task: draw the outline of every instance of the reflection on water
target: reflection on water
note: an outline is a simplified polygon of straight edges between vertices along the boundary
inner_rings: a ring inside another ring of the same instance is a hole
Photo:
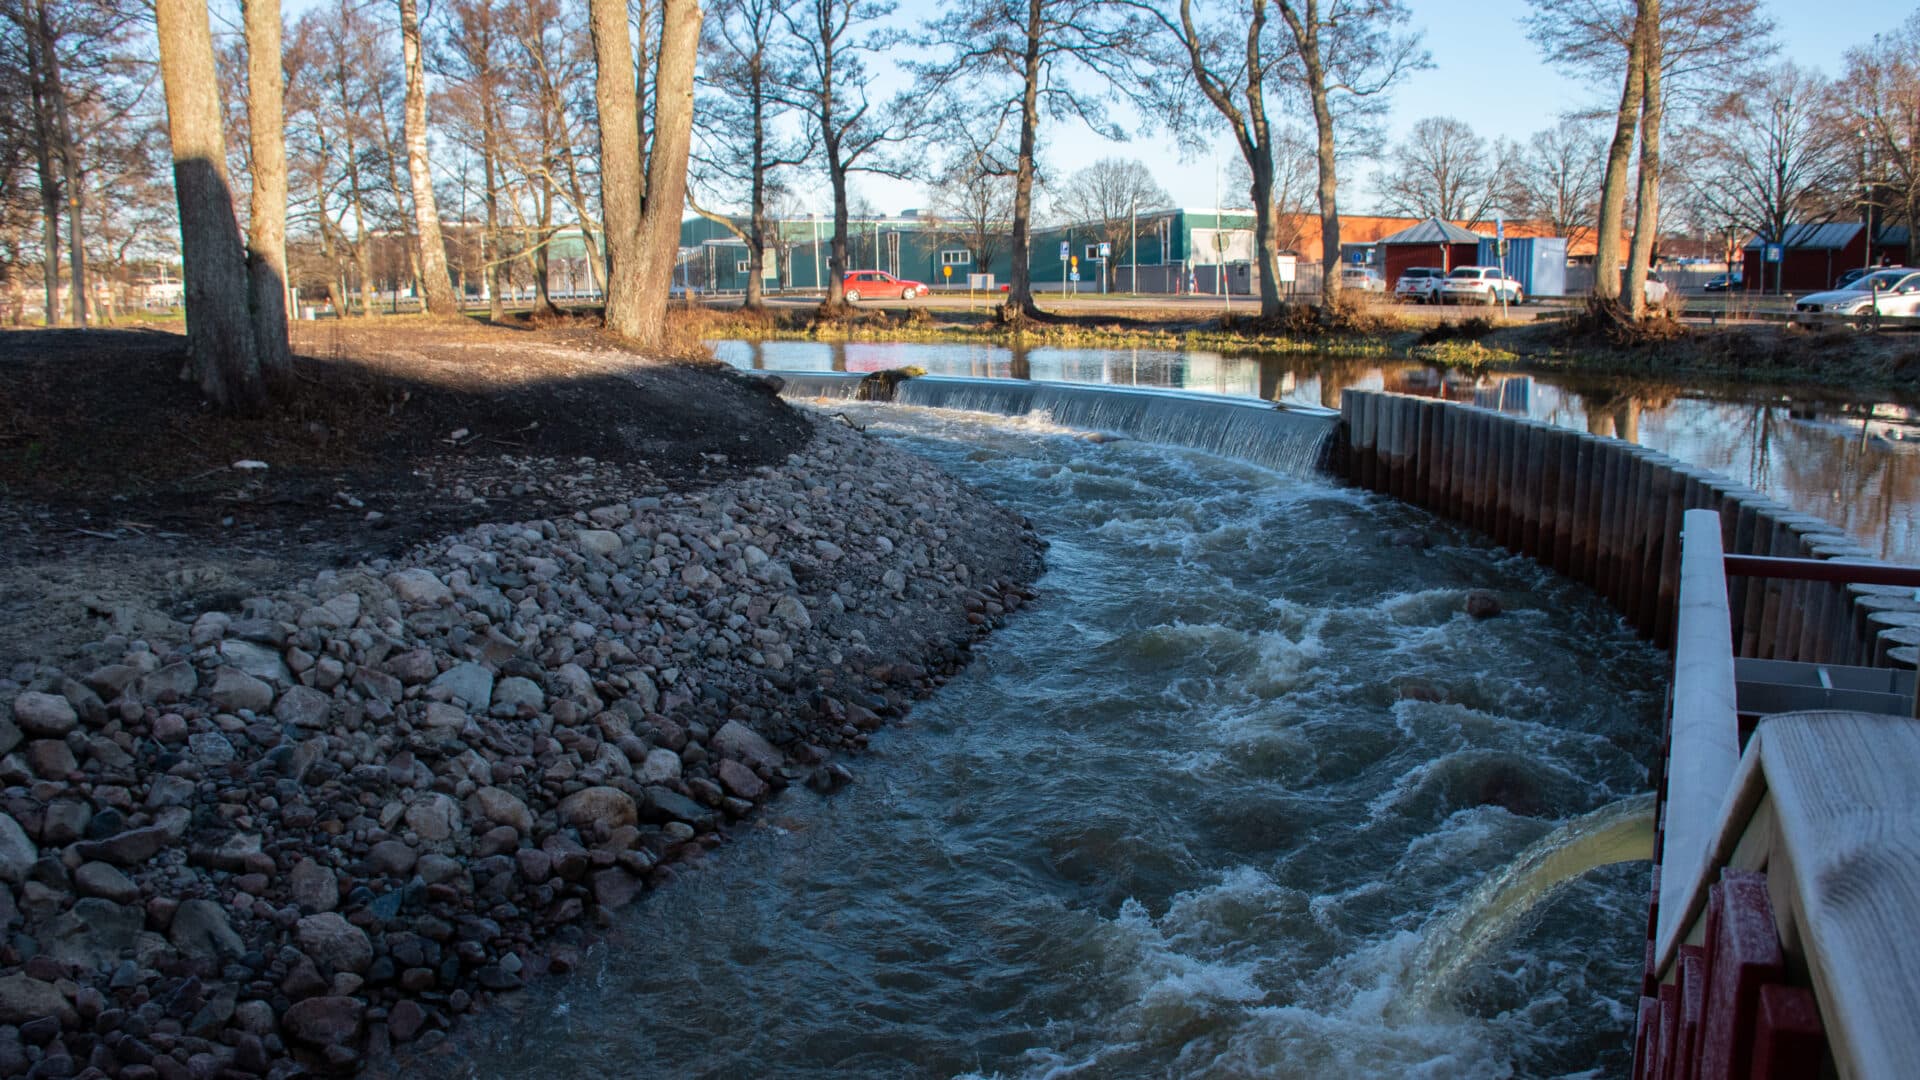
[[[1791,390],[1730,387],[1703,388],[1652,379],[1475,375],[1443,371],[1417,362],[1300,355],[1229,354],[1205,350],[1017,348],[979,344],[861,343],[716,341],[711,343],[718,358],[735,366],[760,369],[864,372],[916,364],[935,374],[1172,388],[1338,408],[1342,388],[1381,389],[1466,402],[1641,444],[1720,473],[1839,526],[1870,551],[1887,559],[1920,564],[1920,410],[1904,404],[1844,398],[1829,390]]]

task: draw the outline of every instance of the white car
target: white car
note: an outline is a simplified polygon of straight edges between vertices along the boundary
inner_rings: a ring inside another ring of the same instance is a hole
[[[1396,281],[1394,289],[1396,300],[1429,303],[1437,301],[1437,290],[1446,273],[1441,268],[1425,267],[1410,267],[1404,271]]]
[[[1796,301],[1793,318],[1795,322],[1818,323],[1826,317],[1895,316],[1920,317],[1920,270],[1908,268],[1885,268],[1861,277],[1839,289],[1807,295]]]
[[[1502,302],[1518,305],[1525,300],[1520,282],[1507,276],[1501,267],[1468,266],[1452,269],[1439,285],[1438,298],[1442,303],[1478,303],[1489,305]]]
[[[1379,271],[1370,267],[1348,266],[1341,269],[1341,287],[1345,289],[1366,292],[1384,293],[1386,289],[1385,280]]]

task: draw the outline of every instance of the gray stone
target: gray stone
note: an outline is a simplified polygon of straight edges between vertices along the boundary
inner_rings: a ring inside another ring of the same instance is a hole
[[[656,816],[698,827],[710,826],[715,821],[714,813],[710,810],[668,788],[656,786],[645,789]]]
[[[28,872],[39,857],[38,850],[18,823],[11,815],[0,811],[0,880],[16,885],[25,882]]]
[[[20,729],[9,716],[0,715],[0,756],[12,752],[20,743],[24,737]]]
[[[0,977],[0,1024],[19,1025],[49,1017],[57,1018],[63,1026],[73,1026],[78,1024],[77,1013],[55,985],[21,974]]]
[[[294,1040],[309,1046],[322,1049],[333,1046],[352,1047],[357,1043],[364,1014],[364,1004],[353,997],[335,995],[305,998],[288,1008],[281,1021],[282,1030]]]
[[[288,880],[292,898],[306,913],[332,912],[338,906],[339,894],[338,880],[334,872],[310,858],[302,858],[290,871]]]
[[[308,686],[294,686],[284,693],[274,707],[273,715],[283,722],[306,728],[322,728],[326,726],[330,716],[332,701],[329,695]]]
[[[776,601],[771,611],[773,616],[784,621],[793,628],[803,630],[812,628],[812,619],[805,605],[795,596],[788,594],[781,597]]]
[[[78,762],[72,750],[63,739],[38,739],[28,743],[25,752],[25,760],[34,773],[44,779],[64,779],[78,769]]]
[[[140,677],[136,686],[136,696],[142,701],[158,704],[166,704],[182,700],[192,695],[199,686],[198,675],[192,665],[183,660],[162,667],[155,671]]]
[[[74,846],[75,852],[83,859],[98,860],[121,866],[133,866],[145,861],[166,847],[175,837],[166,827],[157,825],[127,830],[102,840],[82,842]]]
[[[290,685],[292,681],[290,672],[278,650],[247,641],[227,640],[216,647],[216,653],[225,664],[251,677],[282,687]]]
[[[633,799],[624,792],[612,787],[599,786],[587,788],[568,796],[559,803],[558,812],[562,822],[575,828],[599,824],[610,830],[625,825],[632,825],[637,823],[637,808]]]
[[[416,873],[426,885],[447,883],[465,875],[465,866],[457,860],[447,856],[435,853],[423,855],[416,866]]]
[[[234,667],[224,667],[215,672],[213,684],[207,692],[207,699],[218,708],[230,712],[246,710],[258,713],[267,710],[273,702],[274,690],[268,682]]]
[[[300,615],[298,622],[301,627],[316,627],[330,629],[351,628],[359,618],[362,604],[358,594],[349,592],[337,595],[318,605],[309,608]]]
[[[422,718],[425,725],[430,728],[451,729],[463,728],[468,722],[469,714],[461,707],[442,702],[430,702],[426,705]]]
[[[734,759],[721,759],[714,769],[716,775],[722,784],[737,797],[758,802],[767,793],[767,785],[749,767]]]
[[[522,835],[532,834],[533,826],[533,816],[524,801],[506,790],[491,786],[479,787],[468,800],[469,811],[479,818],[496,824],[512,826]]]
[[[504,705],[508,716],[514,715],[524,708],[537,712],[545,706],[545,696],[540,686],[530,679],[514,676],[500,680],[492,689],[492,708],[499,713]]]
[[[416,685],[428,682],[438,674],[438,667],[433,651],[427,648],[417,648],[398,653],[388,659],[383,666],[384,670],[397,678],[405,685]]]
[[[422,568],[410,568],[387,575],[385,582],[402,604],[411,608],[428,608],[441,606],[451,602],[453,598],[452,590],[430,571]]]
[[[119,869],[102,862],[94,861],[81,864],[74,872],[73,879],[77,891],[86,896],[94,896],[120,904],[130,904],[140,897],[139,887]]]
[[[366,933],[333,911],[303,916],[296,925],[296,939],[302,951],[318,963],[333,970],[357,973],[364,972],[371,964],[373,957],[372,945]]]
[[[230,740],[224,735],[218,732],[203,732],[193,734],[188,738],[189,748],[195,758],[209,765],[218,765],[230,763],[236,759],[237,753]],[[264,688],[264,683],[257,683]]]
[[[88,803],[75,799],[56,799],[47,805],[41,832],[41,842],[49,845],[63,846],[82,838],[92,817],[92,809]]]
[[[592,889],[596,903],[604,909],[615,910],[626,906],[639,897],[644,889],[641,880],[620,867],[611,867],[594,873],[591,878]]]
[[[429,692],[437,691],[447,697],[462,700],[472,709],[483,710],[488,708],[491,702],[494,679],[492,674],[483,666],[473,663],[461,663],[443,672],[429,684]]]
[[[589,529],[578,532],[578,541],[580,549],[589,554],[606,557],[618,552],[625,544],[618,533],[609,530]]]
[[[20,728],[30,735],[42,737],[62,737],[77,726],[78,716],[74,708],[64,697],[37,691],[26,691],[17,696],[13,704],[14,717]]]
[[[784,762],[784,756],[757,732],[736,720],[728,720],[710,740],[710,748],[718,754],[739,758],[756,769],[763,767],[776,771]]]
[[[172,806],[184,805],[193,798],[196,788],[194,782],[183,777],[162,774],[153,778],[145,803],[148,808],[157,809]]]
[[[93,970],[114,964],[124,952],[131,950],[144,925],[144,913],[139,907],[119,904],[99,897],[87,897],[76,901],[72,909],[55,918],[40,938],[43,951],[58,962]]]
[[[386,840],[376,843],[368,852],[367,863],[372,872],[391,877],[402,877],[411,871],[418,857],[413,848],[403,842],[395,840]]]
[[[431,793],[408,807],[404,815],[405,822],[421,839],[431,842],[447,841],[461,825],[461,815],[459,805],[449,796],[439,793]]]
[[[646,783],[659,783],[679,778],[681,774],[681,759],[679,754],[665,748],[653,748],[647,754],[638,771],[639,778]]]
[[[246,951],[243,941],[231,927],[226,911],[217,903],[204,899],[189,899],[180,904],[169,927],[168,940],[183,953],[197,959],[219,960],[224,957],[238,957]]]

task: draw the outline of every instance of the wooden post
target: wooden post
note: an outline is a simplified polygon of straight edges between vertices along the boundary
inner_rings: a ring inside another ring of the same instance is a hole
[[[1574,462],[1574,488],[1569,525],[1569,571],[1571,576],[1591,586],[1595,582],[1594,561],[1594,531],[1596,487],[1594,477],[1597,439],[1583,433],[1576,433],[1573,438]]]

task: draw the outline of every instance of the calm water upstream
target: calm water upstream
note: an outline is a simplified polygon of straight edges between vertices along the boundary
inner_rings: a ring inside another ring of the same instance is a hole
[[[1471,401],[1582,430],[1627,439],[1717,471],[1837,525],[1881,557],[1920,565],[1920,410],[1903,403],[1847,396],[1838,391],[1694,387],[1651,379],[1447,375],[1419,363],[1318,357],[1237,355],[1204,351],[1036,349],[1018,351],[996,346],[953,344],[757,342],[711,342],[719,358],[736,366],[772,369],[871,371],[917,363],[932,373],[1165,387],[1337,407],[1344,387],[1378,388]]]
[[[1553,896],[1476,961],[1469,956],[1433,1005],[1414,995],[1413,957],[1443,967],[1426,935],[1484,879],[1567,818],[1647,790],[1664,665],[1589,593],[1392,501],[1203,455],[1132,442],[1098,443],[1034,422],[851,404],[844,411],[1033,517],[1052,544],[1039,600],[986,642],[972,665],[853,762],[857,783],[831,799],[793,789],[704,865],[628,912],[575,976],[514,996],[434,1056],[445,1075],[485,1077],[1462,1077],[1624,1074],[1641,954],[1646,864],[1595,870]],[[1508,610],[1485,622],[1461,614],[1467,589],[1495,589]],[[1388,533],[1414,526],[1435,540],[1426,550],[1391,545]]]

